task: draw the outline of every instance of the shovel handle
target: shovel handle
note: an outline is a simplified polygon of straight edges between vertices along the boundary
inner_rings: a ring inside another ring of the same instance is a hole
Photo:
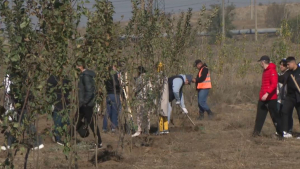
[[[187,113],[186,115],[193,125],[195,126],[194,122],[192,120]]]
[[[300,89],[298,84],[294,76],[291,74],[291,77],[294,82],[296,87],[297,87],[299,93],[300,93]]]

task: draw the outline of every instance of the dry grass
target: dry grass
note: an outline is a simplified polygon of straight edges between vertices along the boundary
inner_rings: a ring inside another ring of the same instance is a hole
[[[211,91],[209,98],[209,104],[216,115],[214,120],[197,121],[198,113],[196,92],[195,94],[194,86],[189,87],[185,87],[184,91],[186,95],[186,105],[192,118],[196,123],[197,127],[194,128],[190,123],[187,118],[180,114],[178,110],[174,109],[174,120],[175,126],[171,124],[171,134],[162,136],[144,136],[132,139],[128,134],[125,138],[123,150],[118,149],[119,138],[119,134],[102,133],[104,147],[108,146],[110,147],[100,151],[98,159],[99,163],[99,168],[126,168],[124,169],[138,168],[223,168],[298,168],[298,158],[299,140],[293,139],[287,139],[284,141],[280,141],[273,137],[275,130],[269,116],[264,126],[262,133],[262,137],[252,139],[251,134],[254,124],[256,112],[256,104],[260,85],[261,75],[261,70],[257,65],[256,61],[259,56],[271,52],[271,45],[275,38],[261,38],[261,41],[257,44],[247,40],[246,45],[251,47],[245,49],[245,57],[250,58],[251,62],[250,66],[245,77],[238,77],[237,69],[242,65],[239,60],[235,60],[235,55],[233,51],[228,54],[222,74],[217,75],[214,69],[212,72],[212,79],[214,82],[214,87]],[[52,142],[49,136],[45,136],[45,148],[41,150],[39,164],[40,168],[68,168],[68,164],[62,152],[62,148]],[[80,144],[79,150],[78,168],[92,168],[94,165],[92,161],[94,153],[89,151],[84,144]],[[196,58],[206,58],[206,50],[204,46],[199,54],[193,50],[188,50],[195,55],[187,54],[187,60],[192,62]],[[210,66],[213,67],[213,64],[218,64],[219,46],[213,46],[213,56],[210,60]],[[47,121],[45,116],[39,120],[40,131],[51,126],[51,121]],[[16,159],[17,168],[22,168],[26,154],[19,152]],[[35,164],[36,153],[31,152],[29,157],[28,168],[33,168]],[[240,47],[241,41],[237,41],[228,46],[229,50],[233,46]],[[0,161],[4,161],[6,154],[5,152],[0,152]],[[189,66],[186,71],[197,73],[198,72]],[[85,142],[94,142],[92,134]],[[295,125],[295,132],[300,131],[297,121]],[[99,118],[99,125],[101,126],[103,118]],[[152,125],[156,126],[156,121],[152,119]],[[298,57],[297,51],[291,51]],[[257,53],[257,47],[261,49]],[[118,150],[118,155],[114,154]],[[298,45],[293,47],[297,49]],[[4,139],[2,135],[1,142]]]
[[[251,134],[254,123],[256,107],[254,104],[247,104],[229,105],[223,104],[213,107],[217,114],[213,121],[205,120],[200,122],[195,120],[197,113],[195,107],[190,114],[199,127],[199,131],[187,130],[190,125],[188,121],[176,114],[175,126],[171,126],[171,134],[163,136],[154,136],[134,138],[132,144],[133,148],[130,152],[131,139],[130,136],[126,136],[124,149],[121,155],[121,159],[114,157],[103,156],[106,150],[101,150],[102,159],[109,159],[103,160],[99,163],[99,168],[122,168],[126,169],[133,168],[226,168],[298,168],[298,158],[299,140],[293,139],[279,141],[271,136],[275,131],[269,116],[263,129],[262,137],[258,138],[252,138]],[[46,148],[41,151],[40,162],[40,168],[66,168],[68,167],[60,148],[56,144],[46,141]],[[93,167],[93,163],[89,161],[93,158],[93,152],[81,149],[79,156],[79,168],[89,168]],[[119,136],[108,133],[102,135],[105,145],[111,145],[115,148]],[[16,159],[17,163],[21,167],[24,162],[24,155],[18,154]],[[28,168],[34,167],[32,151],[29,159]],[[1,161],[5,156],[5,152],[0,153]],[[296,130],[299,131],[299,126],[295,124]],[[185,125],[185,130],[182,126],[183,121]],[[91,137],[87,140],[92,141]]]
[[[261,35],[257,43],[252,41],[252,36],[244,36],[235,37],[233,41],[228,41],[225,48],[227,52],[225,57],[221,52],[220,46],[212,45],[210,51],[207,45],[201,45],[204,39],[199,38],[199,43],[189,49],[186,54],[186,63],[182,63],[186,68],[185,73],[191,73],[196,75],[197,71],[191,67],[193,61],[199,58],[207,62],[212,71],[213,88],[210,92],[208,103],[216,114],[214,120],[197,121],[198,113],[196,92],[193,86],[184,88],[186,104],[192,118],[196,123],[197,127],[193,127],[188,120],[175,109],[174,114],[175,126],[170,125],[171,134],[162,136],[144,136],[132,139],[129,135],[126,135],[123,149],[117,149],[119,142],[119,134],[101,133],[103,139],[104,147],[109,146],[100,151],[99,164],[99,168],[105,168],[109,169],[120,168],[128,169],[137,168],[176,168],[180,169],[185,168],[218,168],[222,169],[227,168],[298,168],[300,140],[292,139],[288,139],[280,141],[272,137],[275,131],[270,117],[268,117],[264,126],[262,133],[262,137],[256,138],[251,138],[251,133],[253,129],[256,112],[256,104],[260,87],[261,77],[261,69],[257,64],[257,59],[263,54],[272,55],[272,45],[277,37],[270,37]],[[41,150],[39,164],[39,168],[68,168],[68,164],[62,152],[62,148],[52,142],[49,136],[44,137],[45,148]],[[81,144],[79,155],[78,164],[78,168],[93,168],[94,165],[92,161],[94,153],[87,150],[85,144]],[[250,59],[250,66],[247,68],[245,76],[239,76],[239,69],[244,66],[242,60],[244,58]],[[44,115],[39,121],[39,127],[40,131],[50,127],[52,122],[47,120]],[[18,152],[16,159],[16,168],[23,168],[25,153]],[[36,153],[30,152],[27,168],[34,168],[35,164]],[[294,55],[299,59],[300,49],[300,45],[291,45],[290,55]],[[0,163],[5,160],[7,152],[0,152]],[[224,61],[224,66],[220,71],[216,68],[220,65],[220,61]],[[84,141],[89,142],[94,142],[92,134]],[[299,124],[295,122],[295,131],[300,132]],[[4,143],[4,136],[1,134],[0,141]],[[103,118],[99,118],[99,125],[101,126]],[[152,125],[156,126],[156,121],[152,121]]]

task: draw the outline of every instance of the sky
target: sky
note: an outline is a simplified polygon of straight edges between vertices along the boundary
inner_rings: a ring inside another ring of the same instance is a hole
[[[214,4],[221,4],[223,0],[165,0],[165,11],[168,12],[172,12],[177,13],[181,11],[185,11],[189,8],[193,8],[194,11],[197,11],[201,9],[203,5],[206,5],[206,7],[209,7],[209,5]],[[116,14],[115,12],[114,19],[116,20],[120,20],[122,15],[124,15],[124,19],[129,19],[131,15],[131,5],[130,0],[112,0],[110,1],[114,3]],[[250,0],[225,0],[225,3],[232,3],[236,5],[237,7],[246,6],[250,5]],[[257,0],[257,3],[261,3],[266,4],[274,2],[279,3],[283,2],[283,0]],[[284,1],[291,2],[300,2],[300,0],[286,0]],[[90,1],[92,2],[86,6],[91,9],[93,3],[92,0]]]
[[[185,11],[189,8],[193,8],[193,11],[199,11],[202,7],[204,4],[207,8],[212,4],[221,4],[223,0],[164,0],[165,2],[165,11],[168,12],[177,13],[181,11]],[[113,4],[115,8],[114,20],[116,21],[120,21],[122,17],[121,17],[123,14],[123,21],[129,20],[131,16],[131,0],[110,0]],[[233,3],[236,7],[249,6],[251,0],[225,0],[225,4],[229,4]],[[276,2],[276,3],[289,2],[300,2],[300,0],[257,0],[258,5],[259,3],[266,4]],[[94,3],[94,0],[88,0],[91,2],[85,6],[89,8],[91,10]],[[84,25],[86,21],[86,17],[85,19],[84,17],[81,24]],[[157,0],[160,1],[162,0]]]
[[[165,2],[165,10],[166,12],[177,13],[181,11],[187,11],[188,8],[192,8],[194,12],[195,11],[199,11],[202,7],[204,4],[207,8],[212,4],[221,4],[222,0],[164,0]],[[123,15],[123,19],[122,21],[126,21],[130,19],[131,15],[131,0],[110,0],[113,4],[115,8],[114,20],[117,21],[121,21],[121,19]],[[225,4],[229,4],[233,3],[236,7],[249,6],[251,0],[225,0]],[[275,2],[277,3],[288,2],[300,2],[300,0],[257,0],[257,4],[258,3],[266,4]],[[84,4],[87,8],[92,10],[93,5],[95,4],[95,0],[88,0],[91,2]],[[80,27],[84,27],[86,25],[87,19],[86,17],[83,17],[80,24]],[[33,18],[33,23],[36,23],[36,19]],[[159,0],[157,1],[161,1],[163,0]],[[13,0],[8,0],[11,1]]]

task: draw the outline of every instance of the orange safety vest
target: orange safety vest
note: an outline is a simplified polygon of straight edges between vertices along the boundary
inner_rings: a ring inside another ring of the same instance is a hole
[[[197,84],[197,89],[208,89],[212,88],[210,75],[209,70],[206,78],[205,81],[202,82]],[[201,77],[201,74],[204,67],[199,71],[199,77]]]

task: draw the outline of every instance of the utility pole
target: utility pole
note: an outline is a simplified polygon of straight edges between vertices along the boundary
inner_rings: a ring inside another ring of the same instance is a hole
[[[250,10],[251,16],[251,20],[253,20],[253,0],[250,0]]]
[[[153,0],[149,0],[148,4],[146,5],[148,5],[147,10],[148,8],[148,13],[152,13],[153,9]]]
[[[154,0],[154,10],[159,10],[159,11],[164,13],[165,11],[165,0]]]
[[[225,4],[224,0],[222,0],[222,44],[225,39]]]
[[[141,0],[141,8],[143,12],[145,9],[145,0]]]
[[[255,0],[254,4],[255,10],[255,41],[257,41],[257,35],[258,37],[257,32],[257,0]]]

